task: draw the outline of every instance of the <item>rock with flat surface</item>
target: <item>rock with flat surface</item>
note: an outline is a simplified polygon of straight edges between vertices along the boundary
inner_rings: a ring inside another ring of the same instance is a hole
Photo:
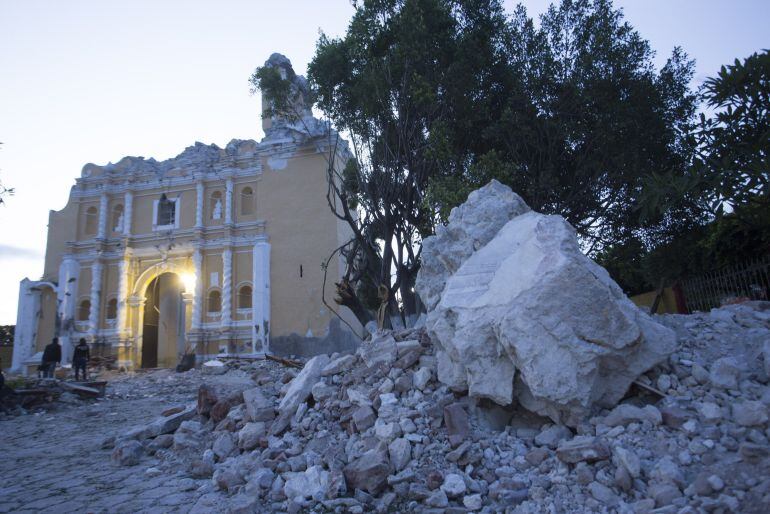
[[[610,456],[610,451],[606,442],[599,438],[588,436],[577,436],[570,440],[562,442],[556,450],[557,457],[563,462],[571,464],[575,464],[579,462],[593,462],[601,460],[607,460]]]
[[[411,458],[411,444],[406,438],[397,438],[390,443],[388,447],[391,464],[392,464],[396,472],[399,472],[403,470],[409,462]]]
[[[143,447],[137,440],[126,440],[116,444],[111,456],[112,461],[117,464],[123,466],[132,466],[138,464],[144,452]]]
[[[543,430],[535,437],[534,442],[539,446],[545,446],[552,449],[556,448],[562,440],[572,438],[573,434],[570,429],[562,425],[553,425]]]
[[[446,355],[438,355],[438,379],[454,390],[466,387],[472,397],[488,399],[505,406],[516,400],[527,409],[550,417],[558,423],[574,426],[595,407],[611,408],[624,396],[630,385],[640,374],[666,359],[676,346],[674,332],[654,321],[631,302],[605,270],[581,253],[574,229],[561,217],[542,215],[520,206],[508,211],[510,203],[500,199],[504,186],[492,184],[475,192],[459,209],[463,219],[479,217],[495,202],[511,219],[492,231],[493,223],[485,227],[490,230],[482,239],[471,237],[473,248],[458,254],[446,235],[425,238],[423,249],[424,262],[441,264],[423,266],[418,276],[417,289],[424,301],[435,296],[440,277],[448,277],[435,307],[428,301],[429,312],[426,325],[432,339]],[[451,219],[444,233],[455,231],[463,238],[469,237],[461,222],[453,223]]]
[[[390,466],[387,457],[377,450],[370,450],[344,467],[343,471],[348,487],[352,490],[359,489],[370,494],[376,495],[383,491],[387,484],[387,479],[390,472]]]
[[[264,422],[247,422],[238,433],[238,447],[244,450],[251,450],[255,448],[259,445],[260,438],[264,436],[266,431]]]
[[[744,401],[742,402],[738,402],[732,405],[732,410],[733,418],[738,425],[749,427],[752,426],[758,426],[766,424],[768,421],[767,407],[760,401]]]
[[[470,425],[468,415],[461,403],[454,403],[444,407],[444,419],[447,429],[447,433],[451,443],[454,445],[458,444],[470,435]]]
[[[272,399],[265,397],[260,388],[254,388],[243,391],[243,398],[248,420],[255,422],[266,421],[271,421],[275,416],[275,407]]]
[[[329,472],[324,470],[321,466],[313,466],[302,472],[294,472],[286,473],[283,491],[286,496],[289,500],[312,498],[320,500],[324,498],[329,484]]]
[[[732,357],[725,357],[717,360],[713,363],[710,369],[709,378],[710,382],[715,386],[727,389],[736,389],[738,386],[738,381],[740,377],[741,368],[737,360]]]
[[[638,422],[648,421],[654,425],[658,425],[662,423],[662,417],[660,412],[655,406],[649,405],[642,408],[627,404],[621,404],[614,408],[603,420],[603,424],[611,427],[620,426],[625,426],[631,423]]]
[[[372,367],[381,366],[389,368],[396,360],[398,356],[398,352],[396,343],[394,339],[390,334],[380,337],[375,337],[370,341],[362,343],[357,352],[364,362],[367,367]]]
[[[463,495],[466,491],[466,485],[462,476],[458,474],[451,473],[446,475],[446,476],[440,490],[444,491],[449,498],[456,498]]]
[[[350,369],[355,362],[357,357],[355,355],[350,354],[344,355],[330,362],[322,369],[321,376],[331,376]]]
[[[299,405],[306,401],[310,395],[313,387],[320,377],[321,372],[325,366],[329,363],[329,357],[323,354],[314,357],[308,361],[300,372],[291,382],[284,396],[281,400],[278,407],[279,417],[271,430],[273,434],[279,433],[287,425],[291,418],[296,412]]]
[[[422,301],[429,311],[437,305],[449,277],[456,272],[465,260],[476,250],[491,241],[499,229],[511,219],[530,210],[524,201],[508,187],[493,179],[489,184],[470,194],[466,202],[452,210],[449,217],[449,223],[445,226],[439,224],[436,228],[436,235],[424,239],[422,251],[421,270],[417,277],[416,288],[419,292]]]

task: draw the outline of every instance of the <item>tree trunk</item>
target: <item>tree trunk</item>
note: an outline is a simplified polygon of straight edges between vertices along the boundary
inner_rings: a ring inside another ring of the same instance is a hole
[[[363,326],[374,320],[372,313],[364,307],[350,283],[343,278],[343,281],[335,284],[337,294],[334,300],[336,304],[346,307],[350,309],[361,324]]]

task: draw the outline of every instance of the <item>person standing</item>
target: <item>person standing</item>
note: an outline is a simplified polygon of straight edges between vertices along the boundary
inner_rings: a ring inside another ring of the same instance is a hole
[[[61,362],[61,347],[58,341],[58,337],[54,337],[51,343],[45,347],[43,354],[42,361],[45,370],[43,375],[47,378],[53,378],[56,365]]]
[[[79,378],[79,373],[82,369],[83,377],[83,381],[87,380],[87,365],[90,358],[90,351],[85,338],[80,338],[77,346],[75,347],[73,355],[73,365],[75,369],[75,376],[76,382]]]

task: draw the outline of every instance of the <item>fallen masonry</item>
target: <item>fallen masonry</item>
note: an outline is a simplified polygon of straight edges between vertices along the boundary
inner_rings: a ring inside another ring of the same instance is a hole
[[[691,315],[647,316],[631,304],[603,270],[579,254],[572,230],[560,218],[533,213],[508,188],[494,183],[472,194],[468,202],[453,212],[447,228],[425,242],[425,271],[417,280],[430,311],[424,328],[377,332],[352,354],[317,355],[305,361],[300,370],[277,360],[229,360],[211,371],[121,378],[128,402],[132,390],[149,391],[146,381],[188,388],[165,404],[152,394],[157,416],[105,435],[100,454],[112,471],[149,481],[173,478],[176,489],[167,491],[169,510],[191,512],[483,512],[762,513],[770,511],[770,302],[749,302]],[[101,510],[132,512],[148,508],[144,494],[136,493],[126,505]],[[71,408],[95,409],[100,400],[78,400]],[[25,508],[21,490],[12,490],[13,509]],[[0,447],[13,460],[16,447]]]
[[[633,386],[618,406],[608,409],[597,408],[572,428],[510,405],[503,408],[508,421],[502,429],[489,421],[501,413],[493,403],[452,390],[437,379],[437,347],[422,329],[377,334],[353,355],[333,355],[309,360],[301,371],[271,361],[231,361],[225,374],[204,379],[195,409],[185,408],[166,417],[195,415],[181,422],[169,443],[135,435],[156,432],[136,427],[116,435],[113,452],[114,465],[183,469],[197,484],[192,512],[228,511],[233,512],[601,512],[765,512],[770,500],[769,410],[770,380],[764,369],[765,354],[752,343],[753,339],[770,337],[770,303],[753,302],[689,316],[662,316],[655,319],[678,334],[678,348],[663,362],[639,377],[642,383],[667,386],[664,398]],[[724,389],[722,381],[708,378],[714,362],[733,353],[755,357],[739,359],[736,389]],[[413,385],[421,370],[431,371],[421,389]],[[416,359],[400,360],[398,348],[419,354]],[[410,380],[413,386],[399,391],[394,386],[400,379]],[[720,416],[698,408],[705,403],[714,405]],[[227,411],[214,418],[212,405],[220,405]],[[215,385],[204,382],[215,378],[225,382]],[[156,419],[145,427],[163,425]],[[334,364],[342,358],[347,366]]]

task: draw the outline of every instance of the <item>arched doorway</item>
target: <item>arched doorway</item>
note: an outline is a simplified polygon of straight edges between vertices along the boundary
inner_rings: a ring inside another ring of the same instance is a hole
[[[142,333],[141,368],[172,367],[176,365],[180,354],[184,352],[185,336],[185,310],[182,295],[184,287],[178,275],[170,272],[166,272],[159,275],[150,282],[145,291],[145,300]]]

